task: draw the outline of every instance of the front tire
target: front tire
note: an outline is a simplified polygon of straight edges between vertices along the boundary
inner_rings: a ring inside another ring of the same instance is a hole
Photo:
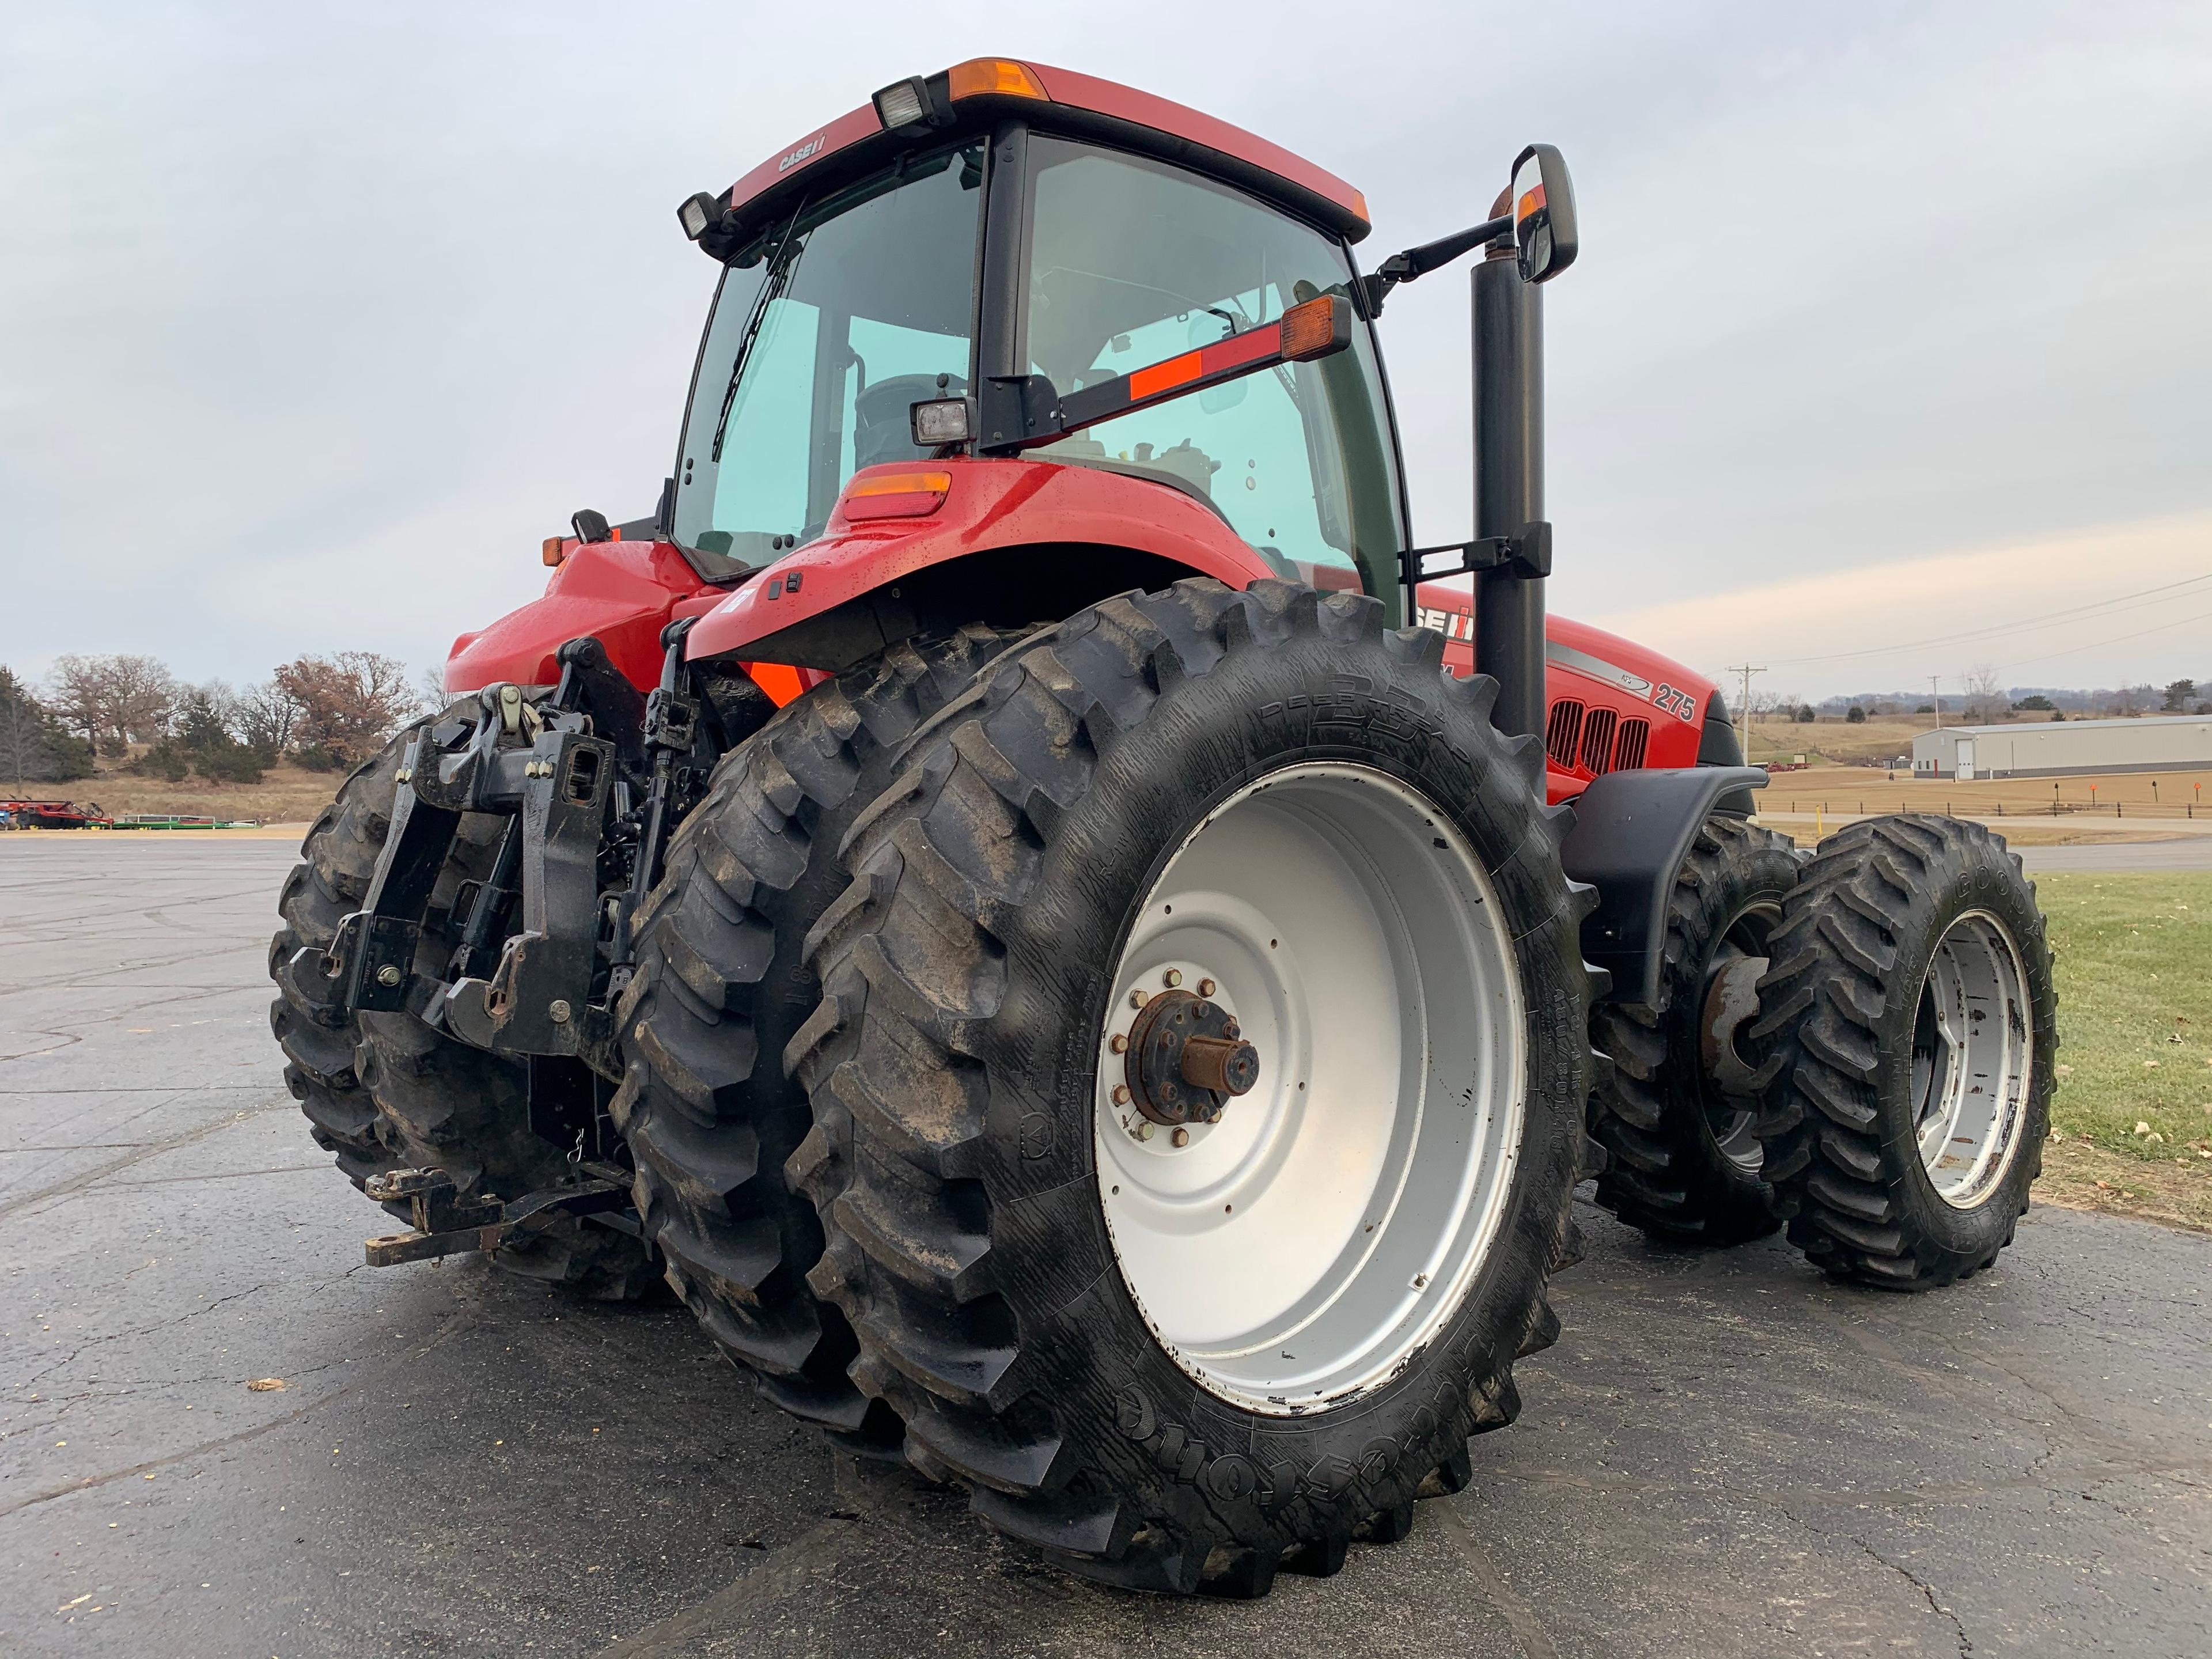
[[[860,1342],[853,1376],[907,1419],[909,1462],[969,1486],[977,1514],[1084,1576],[1139,1589],[1264,1594],[1279,1570],[1334,1572],[1352,1540],[1402,1537],[1415,1500],[1466,1483],[1468,1438],[1516,1414],[1512,1362],[1556,1338],[1544,1283],[1576,1250],[1570,1215],[1591,1063],[1578,919],[1589,905],[1558,860],[1568,815],[1542,805],[1540,746],[1502,738],[1488,720],[1495,683],[1445,676],[1436,634],[1386,632],[1375,601],[1263,582],[1244,594],[1199,581],[1094,605],[994,666],[908,755],[906,772],[855,826],[847,861],[854,879],[817,928],[823,1003],[789,1049],[817,1118],[791,1166],[820,1209],[828,1244],[811,1282],[845,1310]],[[1209,1123],[1200,1111],[1146,1139],[1113,1079],[1149,1042],[1123,1017],[1146,986],[1200,1021],[1230,1007],[1262,1050],[1259,1083]],[[1154,1152],[1161,1166],[1141,1228],[1131,1175]],[[1312,1217],[1313,1248],[1263,1216]],[[1352,1031],[1358,1010],[1373,1006],[1397,1023]]]
[[[2011,1240],[2040,1167],[2055,1074],[2056,1004],[2044,919],[2016,855],[1983,825],[1917,813],[1860,821],[1827,838],[1805,868],[1771,942],[1772,969],[1759,987],[1763,1015],[1753,1039],[1771,1044],[1778,1064],[1759,1126],[1765,1165],[1792,1241],[1831,1276],[1888,1289],[1922,1289],[1948,1284],[1989,1266]]]

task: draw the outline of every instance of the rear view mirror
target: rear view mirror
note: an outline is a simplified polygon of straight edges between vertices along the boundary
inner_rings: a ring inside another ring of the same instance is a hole
[[[1515,164],[1510,192],[1512,215],[1521,279],[1539,283],[1558,275],[1572,263],[1579,249],[1571,180],[1559,150],[1550,145],[1533,144],[1523,150]]]

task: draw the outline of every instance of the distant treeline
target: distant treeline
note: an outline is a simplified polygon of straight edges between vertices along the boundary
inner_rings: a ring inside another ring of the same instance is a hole
[[[1749,712],[1753,718],[1809,722],[1818,718],[1842,719],[1852,723],[1875,719],[1936,715],[1967,723],[1994,725],[2014,717],[2058,719],[2127,717],[2147,714],[2212,713],[2212,682],[2202,690],[2195,678],[2179,678],[2160,687],[2148,684],[2119,688],[2003,687],[1990,670],[1978,670],[1936,690],[1915,692],[1865,692],[1809,702],[1789,693],[1754,687]]]
[[[340,770],[368,757],[422,704],[402,662],[374,652],[343,651],[324,655],[305,654],[275,669],[268,680],[238,690],[218,679],[198,684],[182,684],[156,658],[125,654],[63,656],[40,687],[0,665],[0,780],[10,785],[68,781],[93,775],[96,756],[178,783],[195,774],[212,782],[256,783],[283,757],[313,769]]]

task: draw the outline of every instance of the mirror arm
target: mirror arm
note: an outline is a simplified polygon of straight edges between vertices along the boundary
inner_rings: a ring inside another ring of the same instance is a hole
[[[977,452],[983,454],[1010,454],[1056,440],[1134,410],[1289,363],[1315,361],[1349,347],[1353,337],[1353,308],[1342,295],[1325,294],[1292,307],[1279,318],[1152,365],[1061,394],[1046,375],[986,376],[980,387]]]
[[[1369,316],[1380,313],[1385,296],[1396,286],[1416,279],[1513,230],[1512,216],[1508,213],[1446,237],[1392,254],[1374,271],[1360,279]]]

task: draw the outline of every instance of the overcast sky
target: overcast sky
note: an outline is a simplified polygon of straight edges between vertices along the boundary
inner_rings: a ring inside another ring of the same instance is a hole
[[[2212,679],[2212,5],[2189,3],[1518,4],[1014,7],[835,6],[109,3],[13,14],[0,78],[0,662],[38,674],[63,650],[154,652],[186,677],[252,679],[302,649],[374,647],[418,665],[541,587],[538,543],[586,504],[620,519],[648,512],[670,458],[714,270],[677,230],[674,204],[729,180],[893,79],[990,52],[1088,70],[1202,107],[1300,151],[1364,189],[1377,218],[1364,262],[1480,218],[1524,142],[1559,143],[1575,170],[1584,234],[1582,262],[1547,289],[1553,608],[1638,635],[1704,669],[1766,663],[1769,687],[1819,696],[1995,668],[2009,684]],[[1383,325],[1423,541],[1468,530],[1467,291],[1456,269],[1394,295]]]

